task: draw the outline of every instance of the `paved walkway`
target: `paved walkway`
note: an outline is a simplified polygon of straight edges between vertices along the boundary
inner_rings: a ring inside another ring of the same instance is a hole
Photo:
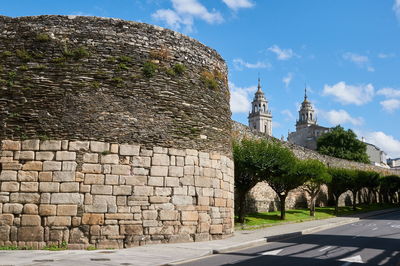
[[[171,265],[176,263],[201,257],[209,254],[226,252],[237,249],[244,248],[292,236],[310,233],[358,221],[360,219],[388,212],[396,211],[399,209],[388,209],[386,210],[378,211],[346,217],[339,217],[328,219],[274,226],[250,231],[237,231],[233,237],[222,240],[189,243],[169,244],[151,245],[119,250],[103,250],[87,251],[83,250],[51,251],[36,250],[34,251],[0,251],[0,265],[86,265]]]

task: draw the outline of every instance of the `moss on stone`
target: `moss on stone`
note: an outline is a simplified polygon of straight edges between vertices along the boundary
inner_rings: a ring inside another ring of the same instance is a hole
[[[145,77],[149,78],[153,77],[155,73],[158,68],[158,65],[150,61],[148,61],[144,63],[142,68],[143,74]]]
[[[47,42],[51,40],[50,36],[46,33],[38,33],[35,38],[36,41],[43,42]]]
[[[16,52],[16,56],[20,59],[26,62],[30,62],[28,61],[32,60],[32,56],[29,52],[24,49],[17,49]]]

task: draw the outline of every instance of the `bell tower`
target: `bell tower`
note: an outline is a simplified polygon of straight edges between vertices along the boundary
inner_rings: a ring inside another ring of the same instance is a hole
[[[299,118],[296,123],[296,130],[298,130],[302,128],[308,127],[311,125],[316,125],[317,121],[316,122],[315,112],[312,106],[311,102],[308,101],[307,92],[307,88],[305,88],[305,91],[304,100],[301,105],[301,107],[299,111]]]
[[[260,78],[258,78],[258,88],[256,93],[252,102],[252,109],[249,114],[248,119],[249,127],[254,130],[264,133],[272,137],[272,115],[268,107],[268,102],[266,99],[264,94],[261,89]]]

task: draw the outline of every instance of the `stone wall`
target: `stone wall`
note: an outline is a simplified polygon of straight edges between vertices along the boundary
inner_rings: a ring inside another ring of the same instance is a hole
[[[1,154],[2,169],[0,177],[0,245],[14,245],[39,247],[67,242],[71,248],[84,248],[91,245],[101,248],[119,248],[150,243],[159,243],[185,241],[198,241],[216,239],[229,235],[233,232],[233,163],[231,159],[216,152],[208,153],[190,149],[180,149],[157,147],[147,150],[144,146],[91,141],[81,141],[55,140],[47,141],[31,140],[19,141],[3,140]]]
[[[231,149],[231,126],[226,64],[217,52],[186,36],[166,29],[141,23],[102,18],[69,16],[47,16],[12,18],[0,16],[0,138],[2,142],[0,184],[0,245],[26,245],[39,248],[45,245],[67,242],[71,248],[82,248],[91,245],[101,248],[114,248],[153,243],[217,239],[231,235],[233,230],[233,168]]]
[[[250,128],[240,123],[233,121],[233,131],[232,129],[233,138],[237,139],[248,138],[267,139],[280,142],[285,146],[292,150],[296,157],[302,160],[307,159],[315,159],[321,161],[326,165],[332,167],[366,170],[375,171],[383,175],[392,175],[390,174],[400,175],[400,170],[382,168],[371,164],[364,164],[332,157],[320,154],[316,151],[310,150],[300,146],[276,139],[265,134],[251,130]],[[266,182],[260,182],[250,191],[247,205],[249,211],[258,212],[265,212],[277,210],[279,207],[279,198],[277,198],[276,194]],[[309,196],[301,187],[290,192],[287,199],[286,206],[288,208],[307,207],[310,199]],[[339,205],[341,206],[350,205],[352,201],[352,193],[349,191],[343,193],[339,199]],[[326,206],[328,197],[327,194],[327,189],[325,186],[319,195],[315,204],[322,206]]]

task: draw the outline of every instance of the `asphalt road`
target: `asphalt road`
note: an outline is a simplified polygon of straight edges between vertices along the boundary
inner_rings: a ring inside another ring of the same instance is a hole
[[[200,260],[184,263],[181,265],[190,266],[229,265],[300,265],[304,266],[315,265],[355,265],[359,264],[370,265],[393,265],[400,266],[400,211],[372,217],[358,222],[315,233],[274,242],[251,248],[223,254],[212,255]]]

